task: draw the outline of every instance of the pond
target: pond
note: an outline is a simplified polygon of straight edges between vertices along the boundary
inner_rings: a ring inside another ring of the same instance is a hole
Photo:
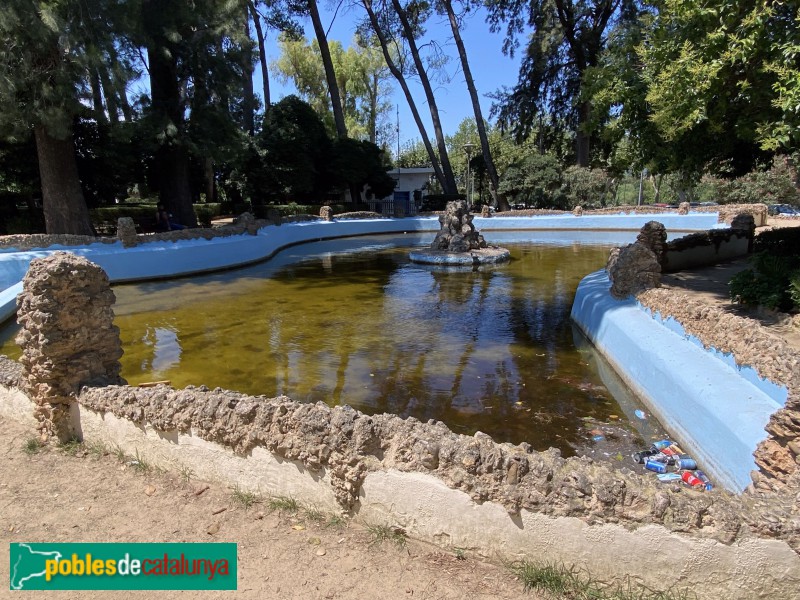
[[[443,421],[456,432],[470,434],[480,430],[500,441],[527,442],[539,450],[555,446],[566,456],[585,451],[599,434],[614,437],[604,424],[629,433],[633,444],[657,434],[658,423],[628,419],[638,407],[602,362],[569,320],[575,287],[583,276],[605,266],[609,245],[553,245],[499,240],[511,250],[511,263],[476,270],[433,267],[409,262],[408,248],[430,243],[431,234],[354,238],[306,244],[282,251],[272,260],[244,268],[191,278],[116,286],[115,323],[120,327],[124,350],[122,375],[132,384],[168,379],[174,387],[207,385],[270,397],[284,394],[297,401],[348,404],[368,414],[384,412]],[[18,358],[20,350],[13,344],[14,324],[7,324],[0,332],[0,352]]]

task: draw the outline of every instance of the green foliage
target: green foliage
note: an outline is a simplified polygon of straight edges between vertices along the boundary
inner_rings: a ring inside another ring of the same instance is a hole
[[[800,275],[800,255],[791,256],[775,254],[764,251],[755,253],[752,260],[753,268],[740,272],[732,278],[729,285],[731,300],[750,306],[762,306],[767,308],[786,312],[800,309],[800,304],[796,303],[792,282],[797,280]]]
[[[795,185],[798,175],[796,169],[786,157],[777,157],[769,170],[755,170],[743,176],[732,179],[724,179],[708,176],[704,178],[704,183],[712,188],[714,195],[714,200],[721,204],[742,203],[772,203],[800,205],[800,191]]]
[[[522,204],[535,208],[566,208],[565,203],[566,199],[560,192],[562,178],[561,167],[557,159],[551,155],[533,152],[508,167],[502,177],[500,185],[500,192],[505,195],[511,205]]]
[[[214,218],[221,215],[221,203],[205,203],[203,204],[195,204],[193,205],[199,224],[204,227],[211,227],[211,223]]]
[[[779,256],[792,257],[800,262],[800,228],[791,227],[775,229],[760,232],[754,241],[754,253],[765,252]]]
[[[602,169],[594,169],[574,166],[564,170],[562,192],[566,199],[566,207],[606,205],[611,187],[613,182]]]
[[[385,63],[380,49],[366,44],[363,39],[357,37],[351,45],[345,49],[341,43],[333,40],[328,42],[343,108],[348,134],[352,139],[375,141],[378,132],[385,140],[391,132],[389,120],[393,106],[389,100],[391,75]],[[309,43],[304,37],[298,38],[283,33],[279,39],[280,57],[270,65],[273,73],[281,83],[293,82],[301,98],[310,104],[325,123],[331,135],[335,133],[328,89],[319,45],[316,39]]]
[[[418,139],[408,141],[401,147],[399,156],[396,159],[395,166],[402,168],[413,168],[432,167],[431,161],[423,142]]]
[[[300,510],[300,505],[295,498],[287,496],[272,496],[267,501],[267,505],[271,511],[277,510],[282,512],[295,513]]]
[[[231,493],[232,501],[246,510],[253,506],[256,503],[261,501],[261,497],[258,493],[248,490],[246,490],[237,485],[233,489]]]
[[[397,547],[402,548],[407,544],[407,536],[405,531],[401,527],[378,524],[367,524],[366,528],[372,539],[370,545],[379,545],[386,541],[394,543]]]
[[[329,168],[335,184],[342,188],[352,183],[359,190],[367,187],[367,197],[383,198],[392,194],[397,182],[387,174],[389,164],[384,151],[371,142],[349,139],[343,139],[334,141]]]
[[[328,171],[328,163],[331,151],[331,143],[323,123],[311,107],[296,96],[287,96],[273,106],[266,117],[262,131],[256,136],[255,145],[247,164],[247,192],[254,204],[285,203],[291,200],[302,202],[319,200],[330,187],[331,181]]]
[[[794,304],[795,311],[800,310],[800,269],[790,277],[790,283],[788,292],[791,299]]]
[[[38,453],[42,448],[42,444],[39,438],[33,437],[27,438],[23,447],[23,451],[30,456]]]

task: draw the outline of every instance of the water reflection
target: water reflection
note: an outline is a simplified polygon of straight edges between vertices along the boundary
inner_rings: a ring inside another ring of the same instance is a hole
[[[142,372],[150,372],[155,376],[160,376],[172,368],[178,367],[182,351],[178,334],[174,326],[152,327],[148,326],[142,339],[143,347],[152,347],[152,356],[144,356],[140,367]]]
[[[605,264],[607,247],[568,245],[557,247],[527,243],[509,245],[513,259],[506,265],[477,270],[442,270],[409,262],[406,248],[394,248],[394,244],[426,244],[425,237],[363,240],[363,249],[339,253],[332,242],[303,246],[303,261],[288,252],[271,261],[243,269],[183,280],[116,286],[116,321],[124,341],[123,375],[131,384],[168,378],[175,387],[204,384],[269,396],[285,394],[297,400],[347,404],[368,413],[386,412],[443,421],[456,431],[470,434],[480,429],[500,440],[531,443],[535,448],[559,447],[566,456],[587,437],[581,423],[586,416],[604,421],[621,410],[599,376],[576,349],[569,315],[574,291],[581,277]]]

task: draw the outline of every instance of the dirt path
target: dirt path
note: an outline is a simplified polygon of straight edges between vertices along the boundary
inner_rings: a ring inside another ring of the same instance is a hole
[[[731,278],[738,273],[751,267],[750,257],[743,257],[723,263],[707,267],[685,270],[677,273],[662,275],[662,287],[690,295],[693,298],[707,304],[716,306],[730,313],[757,321],[771,332],[781,337],[800,352],[800,329],[793,324],[790,315],[764,309],[751,309],[731,302],[728,284]],[[768,221],[769,228],[800,227],[800,220],[782,220],[773,218]]]
[[[137,598],[154,597],[264,599],[488,599],[537,598],[536,594],[525,594],[522,585],[506,568],[481,561],[467,552],[463,560],[454,553],[409,540],[403,548],[390,540],[377,543],[363,523],[332,523],[333,515],[318,515],[302,509],[298,511],[271,509],[266,499],[246,509],[232,491],[215,484],[183,479],[181,473],[141,472],[120,462],[115,455],[80,449],[74,453],[50,446],[30,455],[24,448],[34,434],[19,423],[0,419],[0,597],[48,598],[54,593],[8,591],[9,542],[238,542],[239,575],[237,592],[137,592]],[[61,592],[61,597],[80,600],[92,598],[122,598],[121,592]]]

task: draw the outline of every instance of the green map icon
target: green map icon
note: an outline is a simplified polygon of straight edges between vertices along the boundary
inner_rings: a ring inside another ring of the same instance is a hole
[[[48,589],[45,585],[45,560],[58,560],[62,558],[62,554],[57,551],[38,550],[34,548],[35,544],[18,543],[10,545],[10,590],[39,589]]]

